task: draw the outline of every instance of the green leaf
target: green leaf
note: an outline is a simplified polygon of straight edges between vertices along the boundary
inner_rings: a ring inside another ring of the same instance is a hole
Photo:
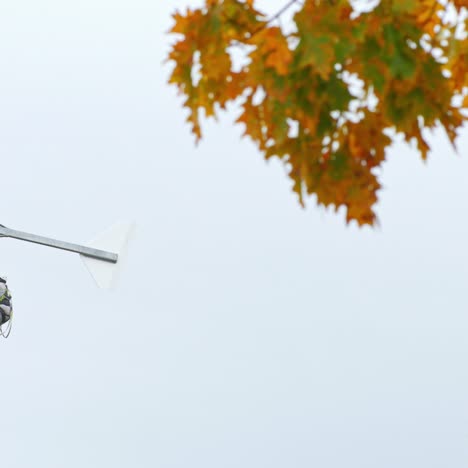
[[[310,32],[309,34],[302,36],[297,51],[299,55],[299,67],[303,68],[310,65],[314,67],[318,74],[325,78],[327,78],[335,61],[334,46],[331,36],[317,36]]]
[[[335,75],[332,75],[328,81],[325,86],[325,92],[328,94],[329,98],[330,107],[334,110],[347,110],[349,102],[353,99],[353,97],[350,92],[347,85]]]
[[[381,92],[383,91],[386,81],[384,74],[380,70],[375,64],[368,64],[365,69],[364,73],[366,78],[371,81],[372,84],[376,91]]]
[[[356,43],[350,41],[346,41],[342,40],[338,42],[337,42],[334,47],[335,52],[336,60],[339,63],[343,63],[346,59],[350,57],[356,49]]]
[[[320,138],[324,136],[331,131],[334,127],[334,121],[330,114],[331,110],[325,105],[320,111],[318,124],[317,127],[317,134]]]
[[[346,172],[347,166],[347,156],[341,152],[337,152],[332,155],[329,162],[330,166],[330,175],[332,179],[337,180],[342,180]]]
[[[398,14],[402,14],[415,11],[420,5],[420,0],[393,0],[392,7],[393,12],[397,13]]]
[[[401,35],[400,31],[395,26],[388,24],[384,26],[383,34],[386,41],[386,46],[387,52],[384,56],[384,60],[389,67],[391,75],[395,78],[409,78],[413,76],[416,70],[416,63],[414,57],[412,57],[411,50],[406,43],[405,37]]]

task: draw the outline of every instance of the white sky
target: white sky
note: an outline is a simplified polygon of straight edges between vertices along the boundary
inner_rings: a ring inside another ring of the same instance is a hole
[[[265,163],[249,141],[239,139],[242,129],[231,124],[232,116],[224,116],[218,124],[208,123],[204,141],[195,149],[176,91],[165,84],[170,69],[162,63],[167,50],[171,11],[196,2],[129,0],[4,0],[0,5],[0,135],[2,202],[0,224],[76,242],[85,241],[117,220],[134,219],[139,227],[117,292],[98,291],[76,256],[3,238],[0,243],[1,271],[8,275],[17,310],[12,338],[0,343],[2,414],[0,418],[1,466],[7,468],[155,468],[311,468],[441,468],[465,468],[468,461],[468,269],[467,264],[468,134],[459,140],[460,156],[454,155],[444,136],[436,136],[430,161],[425,166],[407,147],[395,146],[385,167],[378,213],[383,227],[376,230],[345,227],[342,217],[315,208],[299,209],[281,164]],[[271,13],[283,2],[264,1]]]

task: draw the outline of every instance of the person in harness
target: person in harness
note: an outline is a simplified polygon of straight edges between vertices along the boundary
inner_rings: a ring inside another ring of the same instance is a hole
[[[6,283],[6,278],[0,276],[0,327],[11,320],[12,312],[12,300],[11,295]]]

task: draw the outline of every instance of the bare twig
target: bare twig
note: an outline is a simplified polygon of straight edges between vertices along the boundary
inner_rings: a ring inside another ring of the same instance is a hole
[[[290,0],[287,4],[282,7],[278,12],[271,17],[261,26],[250,35],[250,39],[267,27],[270,24],[274,21],[280,18],[288,9],[294,5],[294,4],[299,3],[299,0]]]
[[[284,13],[292,6],[296,3],[298,3],[298,0],[291,0],[272,17],[267,21],[267,25],[277,19]]]

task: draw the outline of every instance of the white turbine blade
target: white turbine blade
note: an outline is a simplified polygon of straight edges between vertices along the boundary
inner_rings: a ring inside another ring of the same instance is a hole
[[[111,288],[122,263],[122,259],[127,242],[134,227],[134,223],[120,223],[112,227],[101,234],[87,245],[91,247],[119,254],[118,262],[115,264],[81,255],[80,256],[92,276],[100,288]]]

